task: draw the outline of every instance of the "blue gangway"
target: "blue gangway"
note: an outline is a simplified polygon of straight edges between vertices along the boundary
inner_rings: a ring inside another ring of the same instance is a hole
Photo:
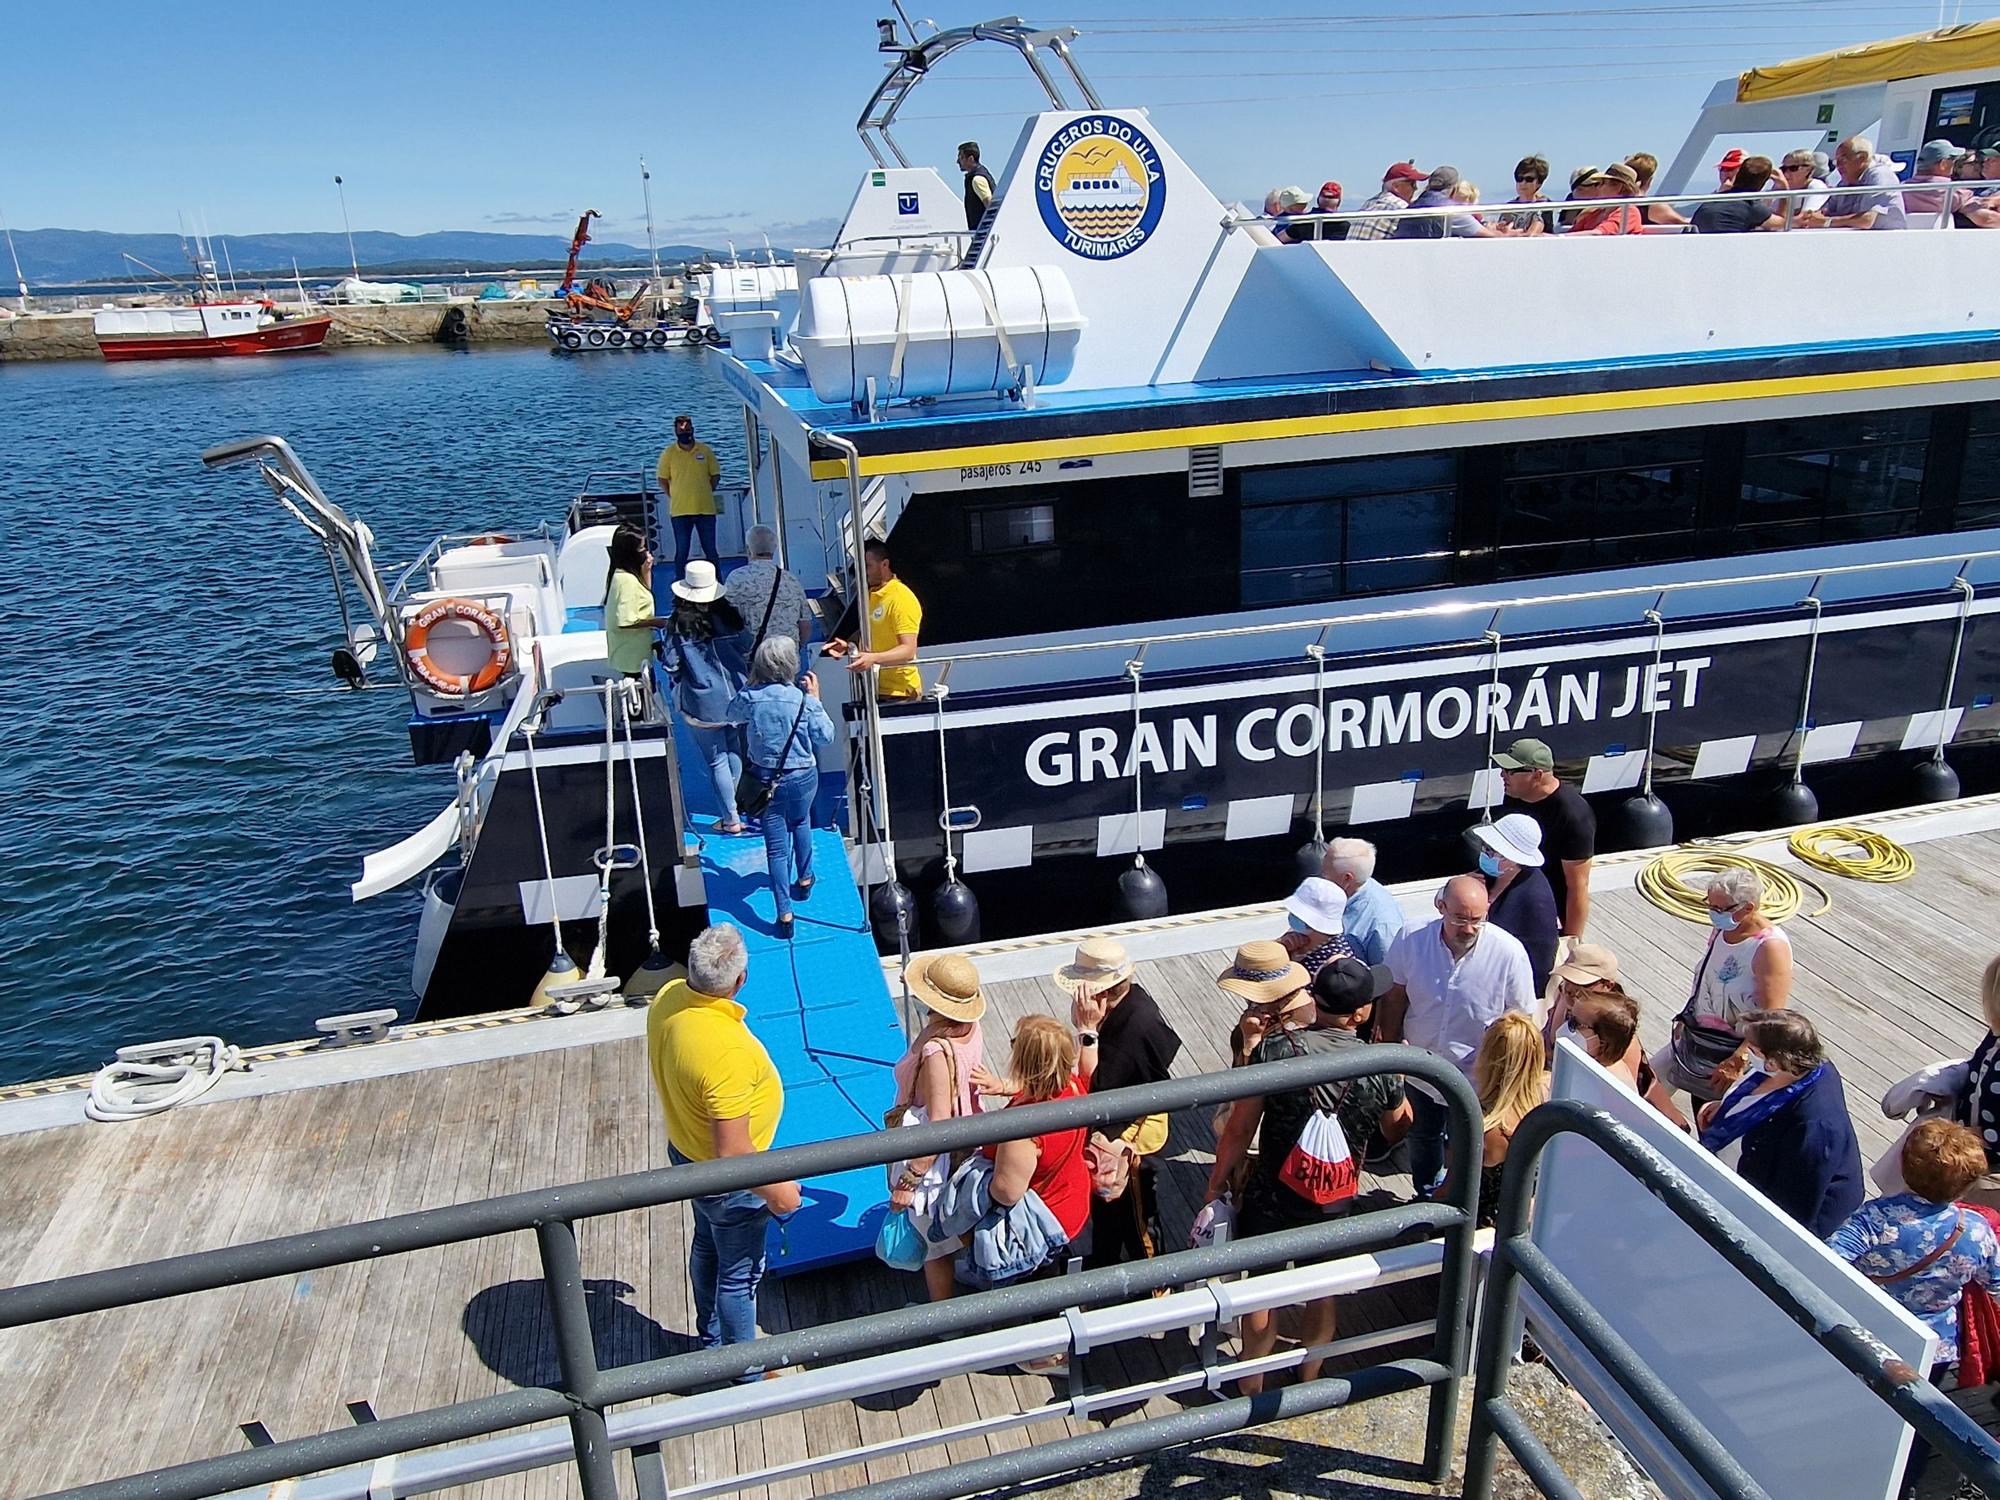
[[[783,1147],[881,1129],[896,1092],[891,1070],[907,1046],[841,838],[833,829],[814,829],[814,888],[805,902],[795,902],[794,938],[778,936],[763,839],[757,835],[726,836],[715,832],[721,813],[704,758],[677,719],[675,744],[686,811],[687,845],[699,853],[710,923],[729,922],[742,932],[749,951],[748,981],[739,996],[750,1028],[767,1049],[783,1080],[786,1100],[775,1145]],[[776,1274],[807,1270],[870,1254],[886,1208],[887,1182],[878,1166],[805,1181],[801,1211],[773,1229],[768,1266]]]

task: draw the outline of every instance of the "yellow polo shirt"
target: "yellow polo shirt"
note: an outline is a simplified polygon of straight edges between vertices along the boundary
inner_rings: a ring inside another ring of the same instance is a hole
[[[670,1144],[691,1161],[715,1159],[712,1122],[748,1116],[751,1145],[758,1150],[770,1149],[783,1109],[782,1082],[767,1052],[744,1023],[745,1008],[731,1000],[704,995],[679,978],[665,985],[650,1004],[647,1025],[648,1062],[662,1106]]]
[[[720,474],[719,463],[713,451],[707,444],[698,441],[684,450],[678,442],[669,443],[662,453],[657,468],[657,478],[670,497],[670,514],[676,516],[714,515],[720,513],[713,487]]]
[[[866,649],[872,652],[886,652],[896,647],[902,634],[919,634],[922,618],[922,607],[916,596],[900,579],[892,578],[879,589],[871,590],[868,597],[869,609]],[[913,665],[879,669],[878,692],[885,697],[914,697],[922,692],[921,675]]]

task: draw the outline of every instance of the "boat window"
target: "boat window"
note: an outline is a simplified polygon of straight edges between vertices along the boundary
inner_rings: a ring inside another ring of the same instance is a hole
[[[2000,524],[2000,403],[1988,403],[1971,407],[1957,504],[1954,516],[1955,529],[1964,530]]]
[[[1931,94],[1928,124],[1920,139],[1944,138],[1962,147],[1988,144],[2000,126],[2000,79],[1936,90]]]
[[[1055,545],[1055,510],[1051,503],[975,508],[967,513],[968,549],[971,553],[986,554]]]
[[[1698,553],[1696,519],[1702,480],[1704,433],[1696,430],[1608,435],[1515,446],[1502,454],[1494,566],[1498,577],[1532,576],[1592,567],[1684,558]]]
[[[1456,502],[1456,456],[1441,453],[1387,456],[1242,471],[1238,478],[1241,513],[1241,603],[1250,606],[1332,599],[1349,595],[1432,586],[1450,582],[1453,519]]]
[[[1908,410],[1777,421],[1747,426],[1737,531],[1745,550],[1821,540],[1845,541],[1914,533],[1928,447],[1929,411]]]

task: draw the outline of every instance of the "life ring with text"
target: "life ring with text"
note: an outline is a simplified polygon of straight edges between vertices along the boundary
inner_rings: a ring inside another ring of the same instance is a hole
[[[405,654],[411,668],[421,680],[439,693],[451,696],[468,696],[485,691],[501,680],[512,656],[507,626],[498,613],[475,601],[449,597],[425,605],[409,621],[405,634]],[[465,674],[448,670],[433,660],[428,649],[433,629],[448,620],[471,624],[485,639],[488,653],[484,662]]]

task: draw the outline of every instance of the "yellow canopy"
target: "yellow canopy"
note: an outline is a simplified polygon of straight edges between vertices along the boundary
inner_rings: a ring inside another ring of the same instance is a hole
[[[1741,73],[1736,97],[1739,102],[1757,102],[1939,73],[2000,67],[2000,17],[1836,50]]]

